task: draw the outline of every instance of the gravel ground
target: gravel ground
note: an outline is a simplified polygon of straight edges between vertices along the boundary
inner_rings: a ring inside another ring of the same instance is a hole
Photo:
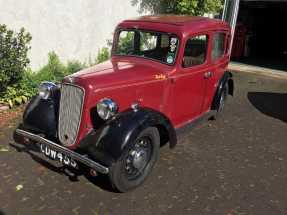
[[[60,168],[29,153],[13,142],[11,137],[17,121],[0,130],[0,210],[4,214],[127,214],[191,214],[196,215],[209,214],[240,215],[249,214],[270,215],[287,214],[287,98],[287,81],[251,75],[235,73],[234,76],[236,87],[235,97],[229,99],[223,118],[216,121],[205,122],[194,129],[183,134],[180,138],[178,146],[172,151],[167,147],[162,147],[160,159],[148,180],[139,188],[131,192],[122,194],[111,191],[104,177],[88,178],[82,176],[74,177]]]

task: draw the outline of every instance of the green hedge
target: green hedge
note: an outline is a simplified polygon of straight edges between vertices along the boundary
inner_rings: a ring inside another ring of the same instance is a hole
[[[110,56],[108,48],[102,48],[99,52],[97,57],[94,62],[88,65],[77,60],[69,61],[65,64],[61,62],[58,56],[55,52],[50,52],[48,55],[48,63],[38,70],[34,72],[28,69],[21,73],[21,77],[18,81],[8,85],[5,90],[0,91],[0,103],[8,104],[11,108],[17,105],[28,102],[26,101],[38,92],[37,90],[40,83],[44,81],[60,82],[64,77],[70,74],[74,73],[87,67],[104,61],[109,59]]]

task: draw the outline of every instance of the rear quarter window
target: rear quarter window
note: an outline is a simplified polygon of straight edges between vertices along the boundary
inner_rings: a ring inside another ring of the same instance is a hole
[[[217,32],[213,34],[212,49],[211,58],[213,62],[216,61],[220,59],[224,56],[225,52],[225,48],[226,34],[222,32]]]

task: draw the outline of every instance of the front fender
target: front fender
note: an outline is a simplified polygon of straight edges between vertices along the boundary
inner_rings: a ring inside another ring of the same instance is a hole
[[[59,90],[55,90],[50,98],[46,100],[43,99],[38,96],[35,96],[31,99],[26,108],[23,115],[23,123],[22,127],[26,130],[31,132],[44,134],[48,139],[55,139],[57,135],[58,110],[59,106],[59,102],[60,92]]]
[[[82,140],[78,149],[84,153],[89,155],[93,159],[102,163],[108,166],[119,159],[123,152],[129,144],[132,144],[142,130],[148,127],[157,127],[161,135],[167,135],[166,138],[170,143],[170,146],[173,147],[176,145],[176,134],[174,129],[167,117],[160,113],[151,109],[147,108],[141,108],[136,111],[132,110],[128,110],[119,114],[113,119],[106,122],[100,129],[90,131],[88,135]]]

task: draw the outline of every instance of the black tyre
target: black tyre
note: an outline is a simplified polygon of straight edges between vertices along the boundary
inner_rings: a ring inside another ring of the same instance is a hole
[[[159,156],[160,140],[158,129],[154,127],[150,127],[143,130],[133,142],[127,147],[119,160],[110,167],[109,176],[111,183],[114,188],[120,192],[126,192],[135,188],[142,184],[149,175]]]
[[[218,106],[216,110],[216,115],[215,113],[214,119],[217,119],[221,117],[223,112],[225,108],[226,102],[228,97],[229,89],[228,83],[226,83],[223,87],[223,88],[220,95],[219,100]]]

